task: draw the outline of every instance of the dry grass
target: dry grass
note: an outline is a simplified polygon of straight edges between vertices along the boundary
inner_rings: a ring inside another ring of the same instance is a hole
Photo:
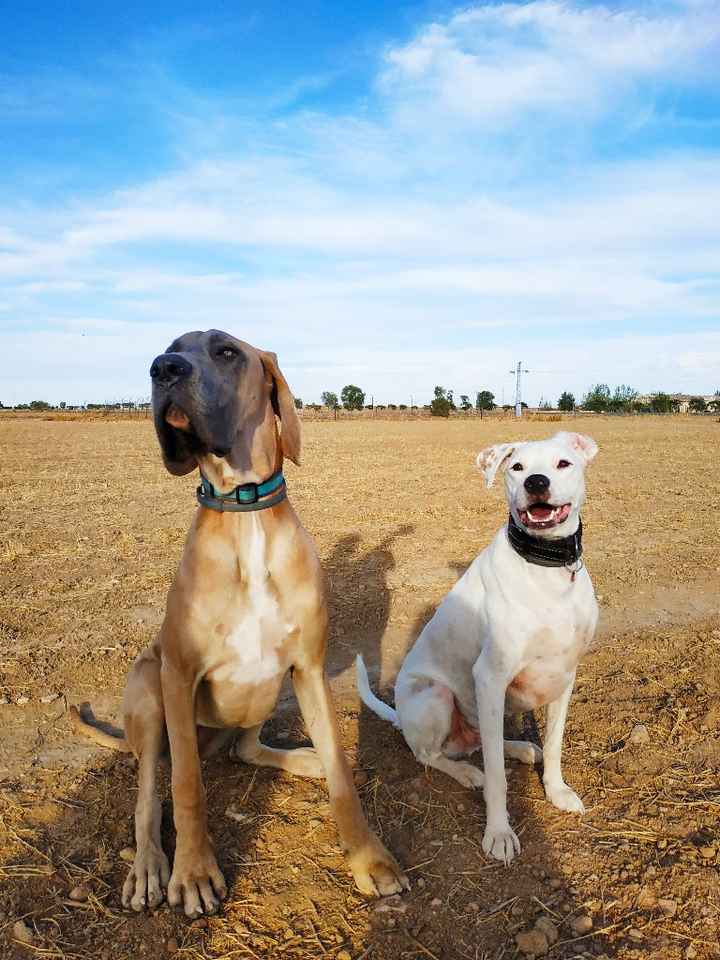
[[[472,465],[476,450],[495,441],[546,435],[555,428],[541,421],[316,422],[305,426],[305,465],[288,470],[292,498],[320,550],[332,588],[331,665],[346,745],[356,760],[365,808],[414,878],[413,893],[379,911],[354,893],[329,822],[324,787],[219,759],[209,762],[206,774],[213,831],[232,890],[223,916],[188,924],[164,908],[151,917],[129,917],[119,906],[118,888],[125,870],[118,851],[131,844],[135,773],[126,761],[68,739],[63,698],[43,703],[56,693],[93,701],[99,715],[114,713],[129,662],[155,631],[194,505],[194,479],[175,480],[162,472],[150,423],[0,420],[3,465],[0,480],[0,697],[4,735],[0,749],[0,956],[151,958],[177,953],[183,957],[374,957],[498,958],[515,956],[514,936],[543,913],[555,921],[560,937],[550,956],[717,957],[718,915],[717,864],[720,754],[714,740],[720,716],[720,622],[718,618],[720,495],[715,482],[719,425],[708,418],[595,419],[581,422],[602,447],[588,477],[589,499],[584,515],[588,563],[601,599],[604,643],[583,667],[568,725],[566,774],[590,808],[582,821],[547,808],[536,772],[511,765],[510,808],[523,833],[523,854],[509,870],[484,860],[479,848],[484,811],[482,801],[436,773],[425,776],[396,734],[357,708],[349,666],[357,648],[390,679],[409,639],[504,518],[502,490],[485,491]],[[268,729],[271,740],[299,742],[305,734],[293,708],[288,705]],[[35,939],[29,948],[11,942],[12,925],[23,916]],[[570,923],[580,911],[593,916],[593,931],[578,939]],[[627,739],[635,723],[647,725],[651,743],[639,748]],[[652,904],[663,897],[678,902],[673,916]],[[70,901],[69,892],[86,883],[88,900]],[[165,802],[166,834],[171,841],[170,806]],[[242,820],[224,815],[231,804]]]

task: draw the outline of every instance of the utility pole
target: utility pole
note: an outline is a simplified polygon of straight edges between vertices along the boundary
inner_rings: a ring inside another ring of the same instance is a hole
[[[522,418],[522,405],[521,378],[523,373],[527,374],[530,372],[522,367],[522,361],[519,361],[515,369],[511,370],[510,373],[514,373],[516,376],[516,388],[515,411],[516,418]]]

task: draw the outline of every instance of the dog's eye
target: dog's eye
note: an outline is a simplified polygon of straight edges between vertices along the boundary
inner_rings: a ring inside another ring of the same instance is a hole
[[[571,466],[572,464],[568,461],[564,459],[562,459],[557,464],[558,468],[563,469]]]
[[[235,359],[237,355],[237,351],[230,347],[224,347],[217,351],[217,357],[228,361]]]
[[[515,471],[521,471],[524,469],[522,464],[518,462],[516,462],[516,463],[512,465],[511,469]]]

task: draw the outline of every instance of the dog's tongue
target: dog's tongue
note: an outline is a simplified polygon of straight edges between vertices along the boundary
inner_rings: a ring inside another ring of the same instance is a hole
[[[546,505],[534,505],[529,508],[529,513],[533,520],[542,521],[549,519],[553,513],[553,507]]]
[[[188,429],[190,425],[190,421],[185,412],[174,404],[171,404],[165,415],[166,422],[177,429],[184,430]]]

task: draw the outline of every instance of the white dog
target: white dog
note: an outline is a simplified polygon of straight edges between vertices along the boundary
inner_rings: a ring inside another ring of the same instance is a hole
[[[404,661],[395,685],[395,711],[372,694],[362,657],[357,658],[359,694],[367,706],[400,729],[418,761],[443,771],[470,788],[484,784],[487,819],[482,845],[485,852],[507,864],[521,848],[508,820],[503,754],[530,763],[544,759],[543,783],[548,800],[562,810],[584,813],[582,801],[564,781],[561,770],[562,736],[579,660],[590,644],[596,629],[598,610],[591,580],[582,562],[580,509],[585,496],[584,467],[598,453],[595,441],[577,433],[560,432],[548,440],[495,445],[481,452],[476,459],[490,487],[499,468],[503,466],[510,517],[487,548],[475,560],[441,604]],[[503,740],[503,713],[529,711],[548,704],[544,751],[527,742]],[[481,744],[485,775],[471,763],[451,758],[475,751]]]

